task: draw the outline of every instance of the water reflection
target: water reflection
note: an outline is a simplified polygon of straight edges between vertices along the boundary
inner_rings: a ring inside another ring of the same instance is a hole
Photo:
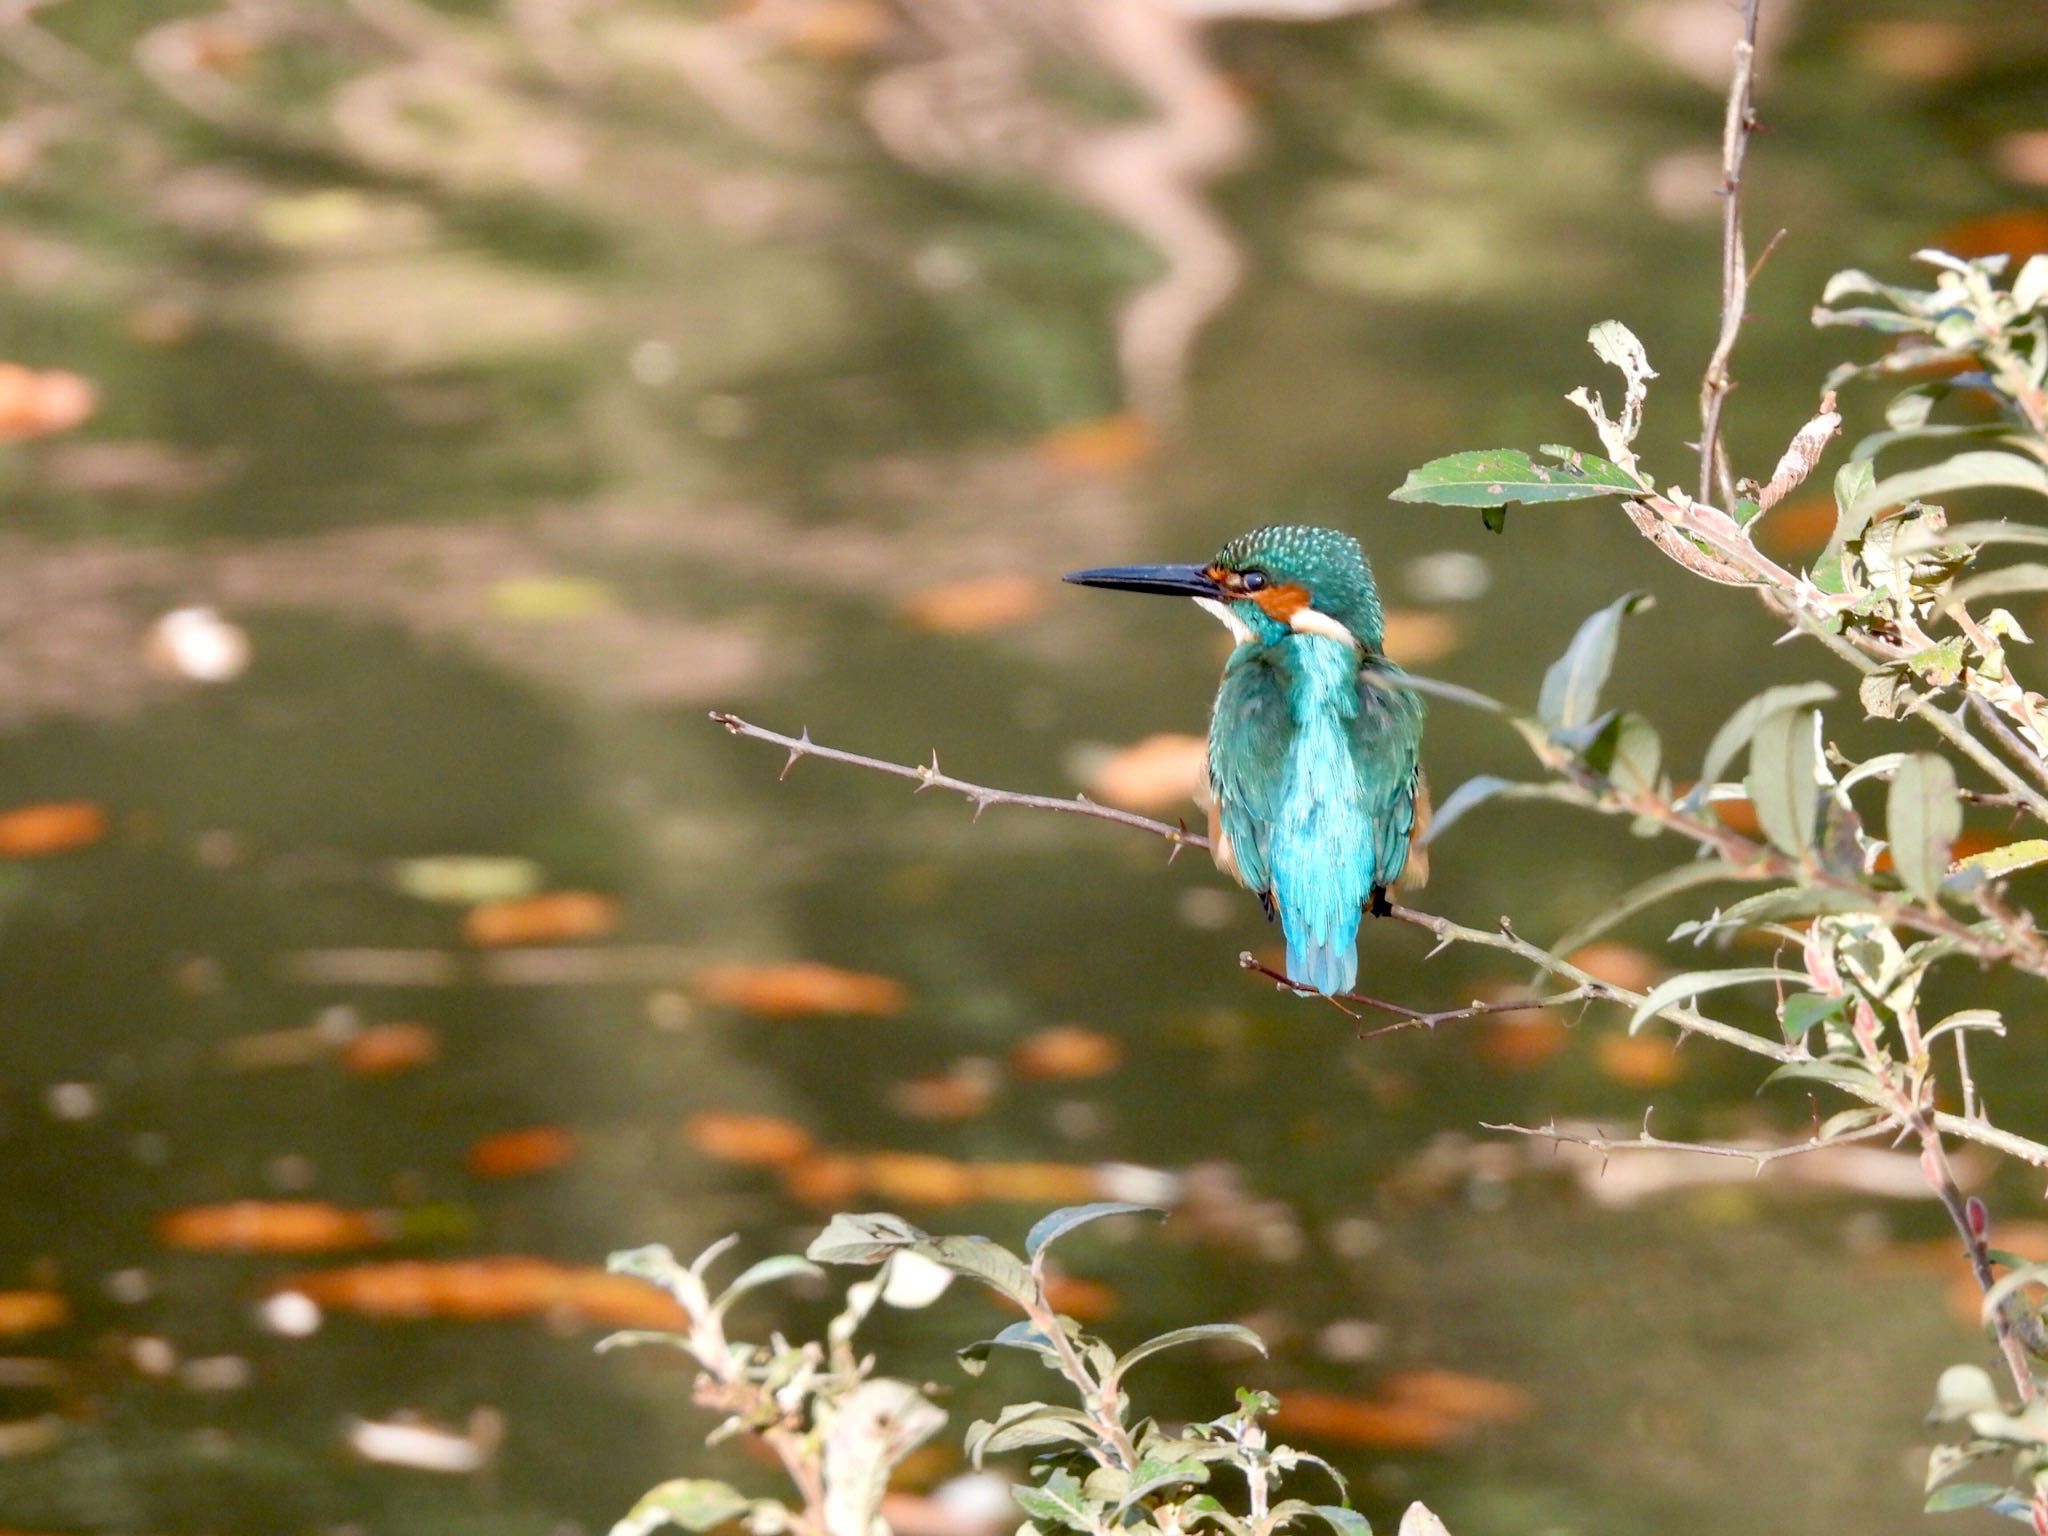
[[[0,538],[0,960],[12,998],[0,1067],[0,1521],[20,1530],[597,1530],[661,1475],[716,1464],[673,1362],[588,1353],[627,1303],[590,1273],[612,1247],[741,1233],[750,1254],[792,1245],[833,1206],[899,1203],[930,1226],[1015,1236],[1044,1205],[1110,1191],[1171,1200],[1173,1220],[1134,1242],[1075,1241],[1066,1304],[1122,1337],[1224,1316],[1261,1327],[1300,1434],[1360,1473],[1374,1514],[1421,1490],[1462,1530],[1917,1529],[1908,1446],[1932,1372],[1968,1345],[1914,1239],[1940,1223],[1882,1190],[1717,1181],[1620,1203],[1588,1166],[1477,1135],[1476,1122],[1563,1114],[1741,1134],[1805,1114],[1726,1063],[1543,1013],[1360,1041],[1342,1016],[1258,986],[1233,958],[1270,941],[1253,902],[1116,829],[954,804],[813,762],[794,772],[701,720],[710,705],[984,781],[1182,812],[1216,638],[1058,589],[1057,571],[1158,553],[1198,555],[1260,515],[1330,519],[1362,532],[1396,610],[1389,643],[1445,675],[1522,697],[1584,611],[1637,584],[1660,589],[1614,688],[1699,712],[1663,722],[1677,754],[1755,687],[1770,636],[1747,609],[1690,589],[1597,513],[1520,517],[1508,537],[1380,500],[1411,464],[1452,446],[1564,436],[1585,326],[1623,313],[1670,375],[1650,433],[1676,444],[1714,260],[1697,157],[1717,118],[1694,8],[1389,10],[1310,25],[1161,10],[789,0],[726,11],[641,5],[157,7],[102,0],[8,20],[0,260],[12,355],[92,389],[10,395],[9,528]],[[1803,417],[1832,345],[1802,324],[1822,273],[1891,263],[1950,223],[2022,204],[2046,34],[1962,3],[1906,21],[1807,10],[1777,42],[1755,222],[1791,224],[1744,341],[1736,444]],[[1523,808],[1482,812],[1437,857],[1438,908],[1557,933],[1653,865],[1621,832]],[[1377,987],[1425,1007],[1520,984],[1383,923],[1365,935]],[[996,1386],[959,1383],[945,1354],[988,1322],[960,1298],[884,1330],[973,1417]],[[1517,761],[1486,721],[1439,708],[1426,751],[1439,785]],[[1212,1413],[1234,1361],[1163,1368],[1160,1411]],[[1609,962],[1666,965],[1652,913]]]

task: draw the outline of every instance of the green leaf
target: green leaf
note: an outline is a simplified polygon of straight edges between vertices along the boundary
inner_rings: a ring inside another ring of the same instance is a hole
[[[1836,697],[1836,690],[1824,682],[1778,685],[1763,691],[1741,705],[1716,732],[1706,752],[1699,781],[1683,802],[1688,810],[1698,810],[1706,803],[1705,798],[1736,755],[1750,742],[1763,720],[1782,710],[1826,702]]]
[[[2048,839],[2027,839],[1967,856],[1958,862],[1959,870],[1979,873],[1988,878],[1999,878],[2048,861]]]
[[[1810,1029],[1844,1015],[1851,1001],[1846,995],[1831,997],[1815,993],[1803,993],[1790,996],[1785,1001],[1781,1015],[1784,1036],[1788,1043],[1797,1043]]]
[[[606,1267],[609,1272],[633,1277],[653,1284],[673,1296],[693,1318],[709,1311],[710,1299],[696,1268],[683,1266],[665,1245],[656,1244],[613,1253],[608,1257]]]
[[[1166,1213],[1160,1208],[1136,1203],[1111,1201],[1066,1207],[1051,1212],[1033,1225],[1026,1237],[1024,1251],[1028,1258],[1036,1259],[1040,1252],[1067,1233],[1090,1222],[1111,1216],[1126,1214],[1149,1214],[1163,1217]]]
[[[1202,1462],[1192,1459],[1164,1460],[1145,1457],[1130,1475],[1129,1484],[1116,1504],[1116,1513],[1120,1514],[1141,1499],[1164,1488],[1179,1486],[1200,1486],[1209,1482],[1210,1472]]]
[[[1856,1089],[1874,1088],[1878,1081],[1869,1069],[1856,1062],[1832,1059],[1817,1060],[1788,1063],[1777,1068],[1764,1079],[1763,1086],[1782,1081],[1818,1081]]]
[[[1559,937],[1550,947],[1553,955],[1568,956],[1640,911],[1672,895],[1708,883],[1755,878],[1718,859],[1691,861],[1660,873],[1635,886]]]
[[[1946,759],[1932,753],[1916,752],[1907,756],[1893,772],[1887,803],[1887,830],[1896,871],[1906,889],[1928,903],[1938,903],[1940,887],[1948,872],[1951,847],[1962,829],[1963,817],[1956,774]]]
[[[1833,534],[1812,568],[1811,577],[1823,591],[1840,594],[1846,590],[1843,566],[1848,544],[1861,537],[1872,516],[1870,511],[1854,511],[1875,482],[1875,468],[1868,460],[1852,460],[1837,471],[1833,486],[1837,507],[1837,521]]]
[[[612,1527],[612,1536],[637,1536],[669,1524],[694,1532],[704,1532],[742,1517],[752,1508],[752,1501],[724,1482],[705,1479],[674,1479],[657,1486],[638,1501],[629,1513]]]
[[[1131,1366],[1148,1357],[1179,1346],[1214,1339],[1230,1339],[1246,1345],[1264,1357],[1268,1352],[1264,1342],[1257,1333],[1241,1324],[1231,1323],[1214,1323],[1180,1328],[1151,1338],[1133,1347],[1118,1359],[1111,1373],[1112,1378],[1121,1379]]]
[[[896,1250],[930,1243],[930,1236],[892,1213],[837,1214],[807,1249],[804,1257],[817,1263],[867,1265],[880,1263]]]
[[[1373,1536],[1370,1522],[1356,1511],[1344,1506],[1323,1504],[1312,1506],[1311,1512],[1325,1521],[1338,1536]]]
[[[1618,712],[1590,743],[1585,752],[1586,765],[1605,778],[1623,795],[1656,790],[1661,759],[1661,740],[1654,726],[1646,719],[1632,712]]]
[[[1029,1271],[1014,1253],[986,1238],[975,1236],[950,1236],[919,1245],[917,1251],[959,1273],[982,1283],[1029,1309],[1034,1302],[1037,1290]]]
[[[1396,501],[1466,507],[1502,508],[1511,504],[1538,504],[1579,500],[1602,496],[1641,494],[1645,488],[1614,463],[1590,454],[1577,454],[1553,464],[1539,464],[1523,451],[1508,449],[1466,451],[1430,461],[1412,472],[1390,498]]]
[[[1886,509],[1960,490],[1998,487],[2024,489],[2048,496],[2048,468],[2030,458],[2007,452],[1979,450],[1957,454],[1939,463],[1899,473],[1876,482],[1859,496],[1852,510],[1868,519]]]
[[[737,1276],[715,1302],[712,1311],[721,1315],[738,1299],[752,1290],[798,1276],[820,1277],[823,1273],[815,1264],[794,1255],[779,1255],[759,1261]]]
[[[1649,592],[1635,590],[1593,613],[1584,620],[1564,654],[1546,672],[1539,699],[1538,717],[1554,731],[1588,724],[1597,714],[1599,694],[1611,670],[1616,651],[1620,622],[1626,615],[1653,604]]]
[[[1780,710],[1762,718],[1752,740],[1746,785],[1763,831],[1774,847],[1795,858],[1804,858],[1813,845],[1820,807],[1816,765],[1817,714],[1809,708]]]
[[[1524,783],[1493,775],[1477,775],[1461,784],[1436,808],[1424,841],[1425,846],[1432,844],[1451,825],[1472,809],[1492,799],[1550,799],[1568,801],[1576,798],[1569,787],[1558,783]]]
[[[1914,529],[1902,534],[1895,548],[1898,554],[1908,554],[1953,544],[1961,544],[1975,547],[1996,544],[2048,545],[2048,527],[1999,519],[1959,524],[1943,528]]]
[[[1041,1402],[1032,1402],[1007,1406],[995,1421],[976,1421],[968,1430],[963,1445],[977,1469],[987,1455],[1023,1448],[1068,1443],[1093,1446],[1100,1438],[1088,1416],[1080,1410]]]
[[[1923,1510],[1928,1513],[1944,1513],[1976,1508],[1991,1504],[2009,1492],[2006,1486],[1988,1483],[1965,1482],[1945,1485],[1928,1496]]]
[[[1034,1352],[1048,1358],[1057,1358],[1054,1342],[1029,1321],[1020,1321],[1008,1325],[993,1337],[974,1343],[955,1351],[956,1358],[969,1375],[978,1376],[985,1370],[990,1352],[996,1348],[1012,1348]]]
[[[1982,598],[2048,591],[2048,563],[2024,562],[1979,573],[1954,583],[1943,600],[1942,607],[1951,609]]]
[[[1804,986],[1810,981],[1804,972],[1775,967],[1749,967],[1726,970],[1696,970],[1671,977],[1654,988],[1637,1004],[1627,1026],[1628,1033],[1634,1034],[1642,1024],[1665,1008],[1680,1004],[1702,993],[1762,982],[1794,982]]]
[[[1033,1521],[1049,1528],[1066,1527],[1087,1532],[1094,1527],[1084,1501],[1080,1482],[1065,1470],[1055,1470],[1042,1487],[1018,1486],[1012,1488],[1012,1497]]]

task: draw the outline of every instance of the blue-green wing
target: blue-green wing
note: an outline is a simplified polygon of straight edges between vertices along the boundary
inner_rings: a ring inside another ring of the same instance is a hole
[[[1382,662],[1360,669],[1360,710],[1351,723],[1351,741],[1373,832],[1375,854],[1373,885],[1391,888],[1400,878],[1407,866],[1421,798],[1420,742],[1424,715],[1423,697],[1412,689],[1398,686],[1399,669]]]
[[[1272,889],[1270,835],[1277,821],[1284,791],[1292,726],[1282,682],[1270,663],[1256,651],[1240,649],[1227,664],[1210,724],[1209,767],[1219,865],[1250,889],[1263,895]]]

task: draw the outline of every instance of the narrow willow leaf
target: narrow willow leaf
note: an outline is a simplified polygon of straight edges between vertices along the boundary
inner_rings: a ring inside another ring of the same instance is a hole
[[[1954,583],[1941,604],[1946,609],[1953,609],[1979,598],[2048,591],[2048,563],[2025,562],[1979,573]]]
[[[1048,1530],[1063,1527],[1086,1532],[1093,1528],[1078,1480],[1065,1471],[1055,1471],[1043,1487],[1019,1486],[1011,1488],[1012,1496],[1033,1522]]]
[[[1870,1070],[1859,1063],[1843,1060],[1819,1059],[1810,1061],[1788,1063],[1777,1068],[1764,1079],[1764,1085],[1782,1081],[1805,1080],[1826,1082],[1853,1088],[1871,1088],[1876,1086],[1877,1080]]]
[[[655,1244],[610,1254],[605,1267],[611,1273],[631,1276],[653,1284],[672,1295],[693,1318],[702,1314],[711,1307],[708,1293],[696,1268],[683,1266],[665,1245]]]
[[[1843,563],[1849,543],[1862,536],[1874,513],[1856,510],[1875,482],[1875,469],[1869,461],[1852,460],[1837,471],[1833,486],[1837,509],[1835,530],[1811,570],[1812,579],[1824,591],[1840,593],[1845,590]]]
[[[1110,1374],[1118,1380],[1133,1366],[1148,1357],[1184,1345],[1215,1339],[1227,1339],[1244,1344],[1263,1356],[1268,1353],[1265,1343],[1257,1333],[1242,1324],[1232,1323],[1213,1323],[1176,1329],[1144,1341],[1123,1354],[1116,1362]]]
[[[1688,972],[1669,978],[1651,990],[1636,1006],[1627,1027],[1632,1035],[1648,1020],[1666,1008],[1681,1004],[1703,993],[1763,982],[1789,982],[1804,986],[1810,983],[1804,972],[1775,967],[1750,967],[1727,970],[1703,970]]]
[[[1701,885],[1729,880],[1755,878],[1716,858],[1684,864],[1663,872],[1637,885],[1558,938],[1551,947],[1552,954],[1568,956],[1638,912],[1670,896]]]
[[[1827,1021],[1841,1017],[1847,1010],[1850,1000],[1847,996],[1830,997],[1815,993],[1800,993],[1786,998],[1781,1014],[1784,1037],[1790,1043],[1796,1043],[1812,1028]]]
[[[1596,716],[1600,691],[1612,668],[1622,618],[1653,603],[1650,593],[1636,590],[1623,596],[1584,619],[1565,653],[1546,672],[1539,698],[1539,718],[1553,730],[1583,726]]]
[[[1717,731],[1707,749],[1698,783],[1683,803],[1688,810],[1697,811],[1705,804],[1707,794],[1739,752],[1749,744],[1762,720],[1781,710],[1827,702],[1836,697],[1836,689],[1820,681],[1776,686],[1766,689],[1740,706]]]
[[[1923,1510],[1928,1513],[1944,1513],[1976,1508],[1991,1504],[2008,1494],[2009,1490],[2002,1485],[1974,1482],[1946,1484],[1928,1496]]]
[[[1206,1484],[1211,1476],[1208,1469],[1202,1462],[1191,1459],[1168,1461],[1146,1458],[1129,1476],[1128,1486],[1116,1503],[1116,1513],[1120,1515],[1139,1500],[1162,1489],[1170,1487],[1194,1487]]]
[[[1069,1232],[1092,1221],[1123,1214],[1146,1214],[1164,1216],[1165,1212],[1157,1207],[1128,1202],[1101,1202],[1062,1208],[1051,1212],[1034,1224],[1027,1235],[1024,1246],[1025,1256],[1035,1259],[1043,1249]]]
[[[1450,1536],[1444,1522],[1423,1504],[1418,1501],[1411,1504],[1404,1513],[1396,1536]]]
[[[918,1245],[917,1251],[956,1272],[978,1281],[1028,1308],[1033,1303],[1036,1289],[1028,1269],[1016,1255],[989,1239],[973,1236],[949,1236]]]
[[[738,1299],[752,1290],[798,1276],[819,1276],[823,1273],[815,1264],[794,1255],[779,1255],[758,1261],[735,1278],[714,1304],[713,1312],[721,1315]]]
[[[2048,496],[2048,468],[2033,459],[2009,452],[1978,450],[1957,454],[1940,463],[1902,472],[1876,482],[1858,498],[1852,509],[1868,518],[1885,509],[1959,490],[2002,487],[2028,490]]]
[[[2048,861],[2048,839],[2027,839],[1967,856],[1958,862],[1958,870],[1976,872],[1988,878],[1999,878]]]
[[[1942,882],[1948,872],[1951,847],[1962,828],[1963,816],[1955,772],[1946,759],[1932,753],[1916,752],[1908,755],[1893,773],[1887,804],[1887,833],[1891,843],[1894,866],[1905,888],[1926,902],[1937,903]]]
[[[1632,712],[1618,712],[1596,736],[1584,753],[1588,767],[1608,780],[1624,795],[1656,790],[1662,751],[1661,739],[1650,721]]]
[[[1752,739],[1747,787],[1763,831],[1774,847],[1795,858],[1804,858],[1813,845],[1820,807],[1816,772],[1818,715],[1809,708],[1778,711],[1762,718]]]
[[[612,1527],[612,1536],[637,1536],[669,1525],[695,1532],[705,1532],[747,1514],[753,1502],[726,1483],[705,1479],[676,1479],[659,1485],[644,1496],[627,1515]]]
[[[1372,1536],[1372,1525],[1363,1515],[1345,1506],[1324,1504],[1312,1506],[1311,1512],[1327,1523],[1338,1536]]]
[[[1008,1406],[995,1421],[977,1421],[968,1428],[963,1445],[973,1465],[979,1469],[986,1456],[1015,1449],[1056,1444],[1094,1445],[1100,1437],[1085,1412],[1039,1401]]]
[[[1493,775],[1478,775],[1458,786],[1436,809],[1424,839],[1425,845],[1433,843],[1449,827],[1478,805],[1492,799],[1547,799],[1569,800],[1573,797],[1568,787],[1554,783],[1524,783]]]
[[[929,1242],[929,1235],[891,1213],[837,1214],[807,1249],[805,1257],[815,1262],[833,1264],[877,1264],[899,1249]]]
[[[1602,496],[1640,494],[1645,488],[1618,466],[1594,455],[1581,454],[1554,464],[1540,464],[1520,450],[1498,449],[1468,451],[1433,460],[1414,470],[1390,496],[1395,501],[1467,507],[1503,507],[1515,503],[1534,504],[1570,501]]]

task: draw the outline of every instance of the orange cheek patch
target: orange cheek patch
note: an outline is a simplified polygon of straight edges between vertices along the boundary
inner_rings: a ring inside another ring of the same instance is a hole
[[[1294,615],[1311,606],[1307,588],[1294,584],[1283,584],[1275,587],[1269,587],[1251,595],[1253,601],[1270,617],[1281,624],[1291,624]]]

